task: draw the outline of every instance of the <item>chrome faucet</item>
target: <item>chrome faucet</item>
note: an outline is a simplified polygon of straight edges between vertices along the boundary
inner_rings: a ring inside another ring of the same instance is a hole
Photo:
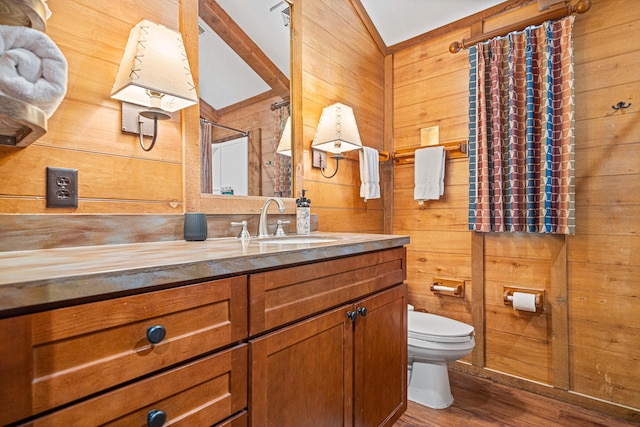
[[[283,202],[280,198],[271,197],[266,200],[261,210],[259,223],[258,236],[259,238],[268,237],[267,210],[272,201],[278,202],[279,212],[285,212],[285,206]]]

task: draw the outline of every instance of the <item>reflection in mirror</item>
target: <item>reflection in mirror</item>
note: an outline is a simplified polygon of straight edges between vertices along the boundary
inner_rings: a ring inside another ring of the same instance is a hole
[[[243,131],[201,119],[201,151],[203,159],[202,172],[202,192],[211,194],[291,197],[291,173],[290,154],[276,152],[282,143],[282,139],[287,136],[284,131],[286,127],[281,123],[288,118],[288,107],[275,111],[274,118],[273,136],[264,139],[262,129]]]
[[[286,1],[268,0],[201,0],[199,15],[199,83],[201,130],[201,192],[212,194],[291,197],[291,171],[290,156],[278,154],[277,149],[290,111],[289,104],[289,10],[289,5]]]

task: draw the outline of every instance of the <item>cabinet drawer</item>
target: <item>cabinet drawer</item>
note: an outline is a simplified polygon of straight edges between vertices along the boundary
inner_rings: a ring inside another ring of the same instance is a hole
[[[215,425],[214,427],[248,427],[248,412],[245,410],[240,413],[220,423]]]
[[[12,421],[45,411],[181,362],[244,339],[247,335],[247,276],[233,278],[208,282],[48,311],[6,320],[23,329],[24,335],[31,338],[19,340],[22,363],[19,371],[10,372],[13,386],[0,385],[0,396],[9,396],[20,412],[11,414],[9,419],[0,418],[2,422]],[[166,332],[164,338],[153,344],[148,340],[149,329],[159,327]],[[17,388],[16,384],[31,386]]]
[[[249,286],[250,309],[249,332],[251,336],[289,323],[339,305],[403,282],[406,277],[406,249],[402,247],[382,251],[276,270],[250,275]]]
[[[163,417],[158,411],[162,411],[167,420],[164,425],[181,426],[211,426],[246,408],[247,404],[247,373],[248,353],[246,343],[230,349],[112,391],[37,419],[24,425],[32,427],[95,426],[138,426],[147,425],[148,416]]]

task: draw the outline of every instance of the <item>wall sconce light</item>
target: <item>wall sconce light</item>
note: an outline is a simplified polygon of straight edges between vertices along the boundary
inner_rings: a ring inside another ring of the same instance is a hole
[[[130,32],[121,63],[112,89],[111,98],[123,101],[122,113],[123,117],[123,131],[139,134],[141,148],[149,152],[155,144],[157,136],[157,121],[169,119],[171,113],[196,104],[198,100],[181,34],[143,18]],[[153,120],[153,132],[150,147],[145,147],[142,125],[144,121],[140,116]],[[137,120],[138,128],[128,129],[124,123],[132,120],[127,114],[138,114],[132,119]],[[127,107],[126,103],[145,107],[142,111],[131,106]]]
[[[291,116],[289,116],[285,124],[276,152],[282,155],[286,156],[291,157],[292,152],[291,147]]]
[[[323,109],[312,144],[313,166],[321,169],[322,175],[326,178],[331,178],[336,175],[339,167],[339,160],[344,159],[343,153],[350,151],[362,149],[362,145],[352,108],[340,103],[336,103]],[[327,164],[326,153],[333,153],[331,158],[335,159],[336,163],[335,171],[329,177],[325,174],[324,170]]]

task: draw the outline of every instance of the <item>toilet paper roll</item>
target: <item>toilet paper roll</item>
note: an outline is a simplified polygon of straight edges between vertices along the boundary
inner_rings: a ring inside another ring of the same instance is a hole
[[[529,293],[513,292],[513,309],[518,310],[532,312],[536,312],[536,304],[535,306],[536,299],[536,295]]]

